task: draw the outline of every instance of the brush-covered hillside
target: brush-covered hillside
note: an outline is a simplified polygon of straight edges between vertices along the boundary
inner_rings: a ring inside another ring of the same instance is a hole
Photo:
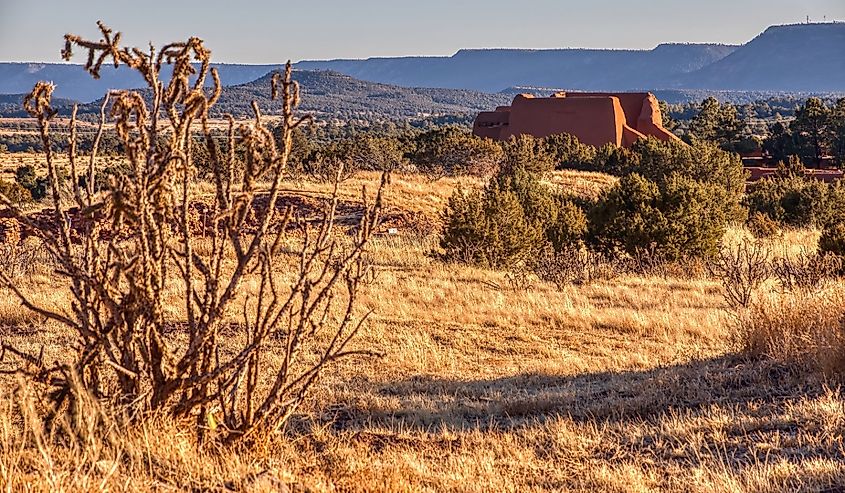
[[[404,118],[444,114],[470,114],[510,103],[512,96],[505,94],[492,94],[475,91],[452,89],[410,88],[364,81],[337,72],[298,70],[292,76],[301,85],[302,97],[301,110],[329,117],[341,118],[356,117]],[[223,93],[215,109],[217,113],[247,114],[251,111],[249,102],[256,100],[262,108],[277,112],[281,108],[280,103],[271,101],[268,96],[272,72],[250,83],[224,88]]]

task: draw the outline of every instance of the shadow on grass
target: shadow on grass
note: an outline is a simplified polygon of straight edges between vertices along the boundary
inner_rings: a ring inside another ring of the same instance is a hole
[[[748,407],[763,404],[780,406],[793,399],[820,394],[824,390],[818,379],[801,371],[767,360],[751,360],[733,355],[643,371],[599,372],[564,376],[534,373],[486,380],[459,381],[429,376],[417,376],[397,382],[376,384],[372,392],[380,396],[362,405],[340,406],[341,410],[327,417],[336,429],[356,429],[363,425],[398,424],[411,429],[429,430],[444,427],[451,429],[514,428],[551,417],[566,416],[577,422],[647,420],[671,410],[692,410],[712,405]]]

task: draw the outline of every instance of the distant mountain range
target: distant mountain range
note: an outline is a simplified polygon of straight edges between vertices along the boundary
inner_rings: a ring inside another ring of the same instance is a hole
[[[545,95],[550,89],[615,91],[650,90],[671,102],[690,101],[714,94],[725,100],[748,101],[769,94],[798,93],[845,93],[845,23],[773,26],[743,46],[708,44],[662,44],[651,50],[612,50],[578,49],[534,50],[512,49],[462,50],[450,57],[410,57],[351,60],[303,61],[296,64],[295,76],[303,86],[303,109],[323,115],[342,118],[368,116],[403,118],[433,114],[467,114],[505,104],[519,91]],[[13,94],[0,99],[0,114],[15,112],[15,103],[40,79],[56,83],[55,97],[84,102],[95,101],[109,89],[141,88],[142,79],[130,70],[104,67],[101,80],[93,80],[78,64],[0,63],[0,94]],[[249,114],[249,100],[258,99],[265,108],[271,106],[266,99],[269,73],[281,69],[280,65],[216,64],[226,89],[217,111]]]
[[[759,90],[829,92],[845,92],[845,23],[829,24],[811,24],[776,26],[769,28],[759,36],[723,58],[697,70],[678,77],[675,87],[697,89],[754,91]]]
[[[5,62],[0,64],[0,94],[11,94],[28,93],[37,81],[50,81],[57,85],[54,96],[81,102],[90,102],[102,97],[110,89],[132,89],[145,87],[145,83],[140,75],[123,67],[116,69],[105,64],[100,72],[101,78],[95,81],[79,64],[59,63],[29,63]],[[212,64],[218,69],[222,85],[234,85],[246,83],[257,79],[274,70],[281,69],[281,65]],[[165,66],[162,70],[162,78],[169,78],[170,66]]]
[[[794,91],[817,92],[845,91],[845,23],[774,25],[745,45],[737,46],[706,44],[662,44],[651,50],[604,50],[582,49],[526,50],[508,49],[462,50],[451,57],[372,58],[363,60],[304,61],[297,64],[298,68],[335,70],[361,79],[410,86],[444,87],[491,91],[499,91],[512,86],[533,86],[606,91],[677,89],[733,90],[742,91]]]
[[[564,87],[587,90],[621,90],[665,87],[668,81],[673,81],[680,75],[702,68],[734,52],[738,47],[725,45],[675,44],[663,44],[652,50],[605,50],[583,49],[530,50],[512,49],[462,50],[450,57],[371,58],[363,60],[304,61],[297,64],[297,68],[334,70],[361,79],[406,86],[442,87],[497,92],[512,86]]]

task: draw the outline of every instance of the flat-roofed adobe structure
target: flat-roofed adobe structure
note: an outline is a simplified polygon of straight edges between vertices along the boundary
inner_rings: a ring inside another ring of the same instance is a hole
[[[650,93],[604,93],[558,92],[549,97],[539,98],[525,94],[517,95],[510,106],[498,107],[495,111],[479,113],[474,123],[473,133],[480,137],[487,137],[496,140],[506,140],[513,136],[524,134],[540,137],[565,133],[575,136],[583,143],[595,146],[601,146],[609,143],[627,147],[640,138],[652,136],[664,141],[679,140],[676,136],[662,127],[662,118],[657,99]]]

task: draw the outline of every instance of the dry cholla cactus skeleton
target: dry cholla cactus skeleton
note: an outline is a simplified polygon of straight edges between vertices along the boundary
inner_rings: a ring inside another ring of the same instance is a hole
[[[69,61],[75,46],[89,50],[85,67],[95,79],[106,60],[138,71],[148,83],[148,99],[133,90],[112,92],[110,113],[130,167],[128,173],[95,186],[97,145],[103,132],[109,98],[104,101],[95,143],[84,174],[85,188],[77,187],[81,171],[76,152],[76,109],[70,123],[69,171],[75,205],[85,220],[79,246],[75,244],[60,193],[62,183],[50,145],[49,127],[56,112],[50,105],[51,84],[39,83],[25,101],[25,108],[38,122],[46,156],[56,230],[39,230],[7,200],[17,219],[40,236],[57,260],[60,274],[69,280],[72,292],[71,314],[36,305],[6,276],[2,281],[29,309],[75,330],[77,352],[72,362],[47,365],[41,358],[3,344],[3,352],[17,356],[23,363],[16,371],[49,385],[53,413],[74,405],[80,387],[98,397],[122,402],[131,417],[148,410],[165,410],[177,416],[194,416],[201,439],[210,422],[221,440],[234,441],[283,424],[297,408],[321,371],[340,357],[369,352],[347,348],[364,318],[355,315],[359,285],[368,275],[362,256],[379,218],[384,177],[372,206],[366,206],[353,240],[338,240],[333,228],[338,199],[337,187],[318,226],[294,224],[291,210],[280,211],[279,201],[294,129],[308,120],[294,115],[299,98],[299,86],[291,80],[291,67],[272,78],[272,96],[282,98],[283,149],[278,149],[254,102],[254,122],[237,126],[229,116],[227,153],[217,151],[207,113],[222,91],[216,70],[210,67],[210,53],[197,38],[147,51],[119,47],[120,36],[100,23],[103,39],[96,43],[68,34],[62,56]],[[192,129],[198,125],[212,160],[214,197],[203,239],[190,234],[195,214],[191,155]],[[184,307],[184,324],[166,320],[164,293],[176,284]],[[284,243],[300,241],[295,270],[283,284],[278,260]],[[240,342],[222,347],[220,332],[236,302],[244,313],[236,333],[225,338]],[[237,296],[246,278],[258,285],[258,295],[245,302]],[[164,64],[172,65],[172,77],[166,84],[158,77]],[[277,349],[272,361],[263,354],[271,340]],[[246,150],[242,164],[236,160],[235,147]],[[103,225],[123,234],[101,235]],[[175,325],[185,328],[178,340],[172,334]],[[213,89],[206,87],[210,75]]]

